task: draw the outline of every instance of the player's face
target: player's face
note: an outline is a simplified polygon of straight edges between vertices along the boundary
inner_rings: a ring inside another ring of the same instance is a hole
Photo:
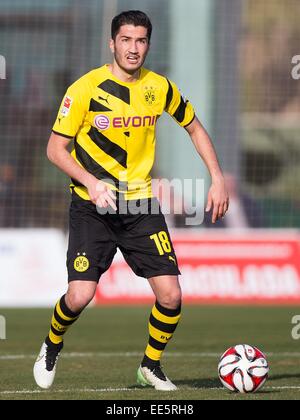
[[[115,61],[122,70],[129,74],[133,74],[140,69],[143,65],[149,50],[149,41],[147,35],[147,29],[141,26],[127,25],[122,25],[116,39],[110,41],[110,46],[111,50],[114,55]]]

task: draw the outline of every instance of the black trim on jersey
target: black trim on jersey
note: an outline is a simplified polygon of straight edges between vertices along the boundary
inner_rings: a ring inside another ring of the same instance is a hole
[[[184,126],[184,128],[186,128],[195,120],[196,116],[196,115],[195,113],[192,119],[189,123]]]
[[[108,155],[112,157],[113,158],[125,168],[127,168],[127,152],[118,145],[112,142],[105,136],[94,127],[91,127],[90,131],[87,134],[96,145]]]
[[[105,180],[106,182],[111,184],[121,191],[127,191],[127,183],[121,182],[111,174],[108,172],[88,154],[75,140],[75,145],[76,157],[87,171],[94,175],[97,179],[101,180]]]
[[[128,87],[124,86],[123,86],[112,80],[108,79],[107,80],[100,84],[98,87],[108,93],[118,98],[129,105],[130,105],[130,91]]]
[[[52,130],[53,133],[60,136],[64,137],[68,139],[72,139],[71,140],[75,137],[73,136],[69,136],[62,133],[60,133],[56,131]]]
[[[173,98],[173,88],[169,80],[167,79],[169,87],[167,94],[166,102],[166,106],[165,108],[166,110],[169,106]]]
[[[76,187],[83,187],[85,186],[76,180],[72,178],[71,179],[72,184]]]
[[[188,101],[186,103],[181,95],[181,100],[180,104],[177,109],[173,116],[179,123],[182,123],[185,117],[185,113]]]
[[[101,104],[93,99],[91,99],[90,104],[89,111],[96,112],[112,112],[112,110]]]

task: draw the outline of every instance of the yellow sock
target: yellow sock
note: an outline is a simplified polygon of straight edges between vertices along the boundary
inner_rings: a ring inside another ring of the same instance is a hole
[[[52,318],[50,331],[48,337],[51,343],[55,344],[59,344],[63,342],[63,336],[74,322],[80,317],[80,313],[73,313],[67,306],[65,300],[65,295],[56,304]]]
[[[143,361],[142,366],[158,364],[161,359],[164,350],[166,346],[171,339],[176,329],[180,319],[181,315],[181,305],[175,310],[162,307],[157,301],[152,310],[149,321],[149,341],[145,352],[145,356]]]

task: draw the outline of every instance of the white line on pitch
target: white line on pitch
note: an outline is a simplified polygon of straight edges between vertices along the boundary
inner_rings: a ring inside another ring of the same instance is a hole
[[[84,388],[86,389],[77,389],[55,390],[48,391],[38,390],[14,390],[0,391],[0,395],[29,395],[50,393],[53,394],[88,393],[109,393],[122,392],[145,391],[140,388],[129,388],[123,387],[125,388],[110,388],[90,389]],[[221,387],[213,387],[209,388],[203,387],[183,387],[183,390],[200,391],[208,391],[206,390],[215,391],[223,391],[229,392],[225,388]],[[263,389],[276,390],[300,390],[300,386],[267,386]]]
[[[79,358],[108,357],[141,357],[143,353],[139,352],[73,352],[69,353],[65,353],[60,356],[65,359],[74,358]],[[180,353],[176,352],[178,353],[173,353],[165,354],[165,357],[219,357],[221,354],[213,353],[183,353],[185,352]],[[27,355],[23,354],[15,355],[10,354],[6,355],[0,355],[0,360],[14,360],[35,359],[38,355]]]
[[[70,353],[64,353],[61,357],[66,359],[71,358],[81,358],[104,357],[138,357],[143,356],[141,352],[83,352],[72,352]],[[180,357],[219,358],[221,355],[221,353],[190,352],[189,352],[175,352],[171,353],[166,353],[164,357]],[[38,355],[22,354],[17,355],[10,354],[6,355],[0,355],[0,360],[14,360],[35,359]],[[300,358],[300,352],[283,352],[281,353],[267,353],[266,356],[269,357],[291,357]]]
[[[51,392],[51,394],[68,393],[78,393],[76,392],[85,393],[99,393],[114,392],[131,391],[135,391],[139,389],[137,388],[103,388],[101,389],[78,389],[54,390],[48,391],[49,392]],[[9,390],[7,391],[2,391],[1,390],[0,395],[25,394],[42,394],[46,392],[47,392],[47,391],[39,390],[19,390],[17,391]]]

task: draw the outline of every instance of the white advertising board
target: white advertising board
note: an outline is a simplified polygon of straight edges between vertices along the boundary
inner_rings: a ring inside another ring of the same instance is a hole
[[[38,307],[53,306],[62,294],[65,293],[67,285],[66,261],[66,237],[61,231],[49,229],[0,229],[0,307]]]

